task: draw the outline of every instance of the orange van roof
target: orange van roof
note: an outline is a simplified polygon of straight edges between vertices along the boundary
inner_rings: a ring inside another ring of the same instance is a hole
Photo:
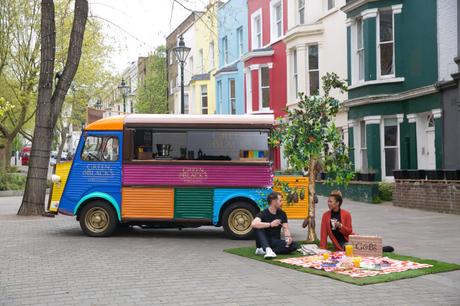
[[[125,116],[121,115],[120,116],[116,116],[104,118],[96,121],[88,125],[88,126],[84,129],[88,131],[101,130],[123,130],[124,118]]]

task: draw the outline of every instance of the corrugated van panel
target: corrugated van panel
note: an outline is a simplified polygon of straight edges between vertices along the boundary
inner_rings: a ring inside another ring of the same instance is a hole
[[[213,203],[213,194],[214,192],[212,188],[175,188],[174,211],[174,218],[199,218],[212,219]]]
[[[304,200],[300,200],[300,197],[298,203],[293,203],[292,205],[288,205],[285,198],[283,201],[283,205],[282,209],[287,213],[288,219],[303,219],[307,216],[308,210],[308,178],[299,176],[276,176],[275,180],[277,179],[283,182],[288,182],[290,187],[296,187],[300,188],[304,187],[305,191],[305,196]],[[275,191],[282,192],[279,190],[275,189]]]
[[[130,187],[122,187],[122,210],[121,208],[122,218],[140,218],[144,219],[167,218],[174,218],[174,188],[152,188]]]
[[[143,164],[125,164],[123,168],[123,186],[144,185],[190,187],[202,186],[207,187],[271,187],[273,178],[272,171],[270,165],[171,165],[159,164],[155,165]]]

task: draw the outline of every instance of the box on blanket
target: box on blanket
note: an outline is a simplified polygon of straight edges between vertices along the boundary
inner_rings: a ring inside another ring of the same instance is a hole
[[[353,255],[355,256],[382,257],[382,237],[374,236],[350,235],[349,238],[349,243],[353,245]]]

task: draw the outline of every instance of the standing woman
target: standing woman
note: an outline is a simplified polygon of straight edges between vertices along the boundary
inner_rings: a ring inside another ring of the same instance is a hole
[[[321,228],[320,248],[327,249],[327,238],[329,237],[336,249],[336,250],[344,251],[344,246],[349,240],[349,235],[353,234],[351,214],[347,211],[341,208],[342,203],[343,201],[341,191],[332,191],[328,199],[328,204],[329,210],[324,213],[322,217]]]

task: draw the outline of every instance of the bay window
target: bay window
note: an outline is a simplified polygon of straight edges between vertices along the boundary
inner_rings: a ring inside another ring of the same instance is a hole
[[[384,137],[383,141],[384,147],[384,156],[385,162],[384,166],[385,172],[385,176],[393,176],[393,170],[398,169],[399,167],[399,158],[398,135],[398,122],[397,118],[384,118],[383,131]]]
[[[309,94],[312,95],[317,95],[319,92],[319,66],[318,49],[318,45],[310,45],[308,48],[308,67],[309,89]]]
[[[229,98],[230,114],[236,114],[236,96],[235,83],[235,79],[230,79],[229,82]]]
[[[259,101],[260,109],[268,109],[269,107],[270,96],[269,73],[269,68],[267,67],[261,67],[259,71]]]
[[[297,98],[298,96],[298,76],[297,57],[297,51],[298,50],[294,49],[292,54],[293,72],[293,76],[294,92],[292,96],[293,97]]]
[[[201,113],[204,114],[208,114],[208,96],[207,85],[202,85],[201,88]]]

